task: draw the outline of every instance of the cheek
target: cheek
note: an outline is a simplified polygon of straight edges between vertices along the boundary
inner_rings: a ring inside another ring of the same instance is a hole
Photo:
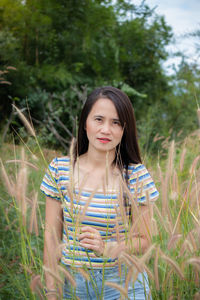
[[[119,139],[121,141],[123,137],[124,131],[123,130],[119,130],[117,134],[117,136]]]
[[[94,131],[94,127],[91,122],[87,121],[86,122],[85,128],[87,136],[93,133]]]

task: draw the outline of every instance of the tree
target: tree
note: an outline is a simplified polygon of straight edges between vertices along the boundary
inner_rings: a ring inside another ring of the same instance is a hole
[[[161,64],[168,57],[165,47],[169,42],[172,35],[170,27],[166,25],[164,18],[156,15],[154,11],[148,7],[144,1],[138,6],[133,5],[126,1],[115,1],[85,0],[81,1],[47,0],[15,0],[13,5],[13,0],[0,0],[1,4],[2,32],[8,32],[10,37],[13,41],[13,49],[15,49],[16,55],[9,51],[9,43],[4,43],[1,58],[1,64],[6,66],[10,63],[17,68],[17,75],[8,74],[8,79],[14,83],[0,94],[3,95],[2,108],[7,105],[9,94],[11,99],[15,97],[22,99],[29,98],[32,116],[40,121],[41,114],[38,109],[39,105],[43,102],[46,109],[48,102],[38,100],[45,95],[58,95],[52,98],[52,106],[57,106],[57,101],[64,92],[68,105],[72,101],[78,102],[78,98],[71,87],[76,87],[80,90],[82,86],[87,86],[88,93],[94,86],[105,85],[112,85],[125,88],[133,101],[138,120],[144,118],[153,106],[161,102],[167,102],[167,95],[170,90],[168,79],[164,73]],[[80,105],[74,105],[73,109],[74,115],[78,115]],[[66,114],[58,109],[60,120],[66,119]],[[19,104],[23,107],[25,102],[20,100]],[[153,134],[156,129],[152,124]],[[38,97],[32,96],[41,93]]]

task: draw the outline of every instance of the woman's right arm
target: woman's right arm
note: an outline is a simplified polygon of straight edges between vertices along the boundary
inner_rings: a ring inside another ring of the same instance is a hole
[[[62,228],[63,224],[62,217],[62,209],[61,202],[54,199],[50,197],[46,197],[46,208],[45,221],[44,244],[44,249],[43,260],[45,268],[50,269],[54,272],[55,272],[55,263],[58,263],[59,258],[57,257],[58,249],[56,249],[57,246],[56,239],[60,242],[62,238]],[[45,278],[47,291],[55,290],[56,288],[55,281],[53,277],[51,276],[49,272],[45,271]],[[57,299],[56,295],[51,294],[53,295],[50,296],[50,292],[47,298],[49,299]]]

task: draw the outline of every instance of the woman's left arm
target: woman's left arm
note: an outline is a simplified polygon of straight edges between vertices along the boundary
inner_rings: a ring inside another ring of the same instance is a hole
[[[130,254],[134,254],[138,255],[139,254],[143,254],[149,247],[151,245],[152,237],[151,214],[150,207],[152,204],[148,205],[141,205],[137,207],[137,218],[135,213],[132,218],[132,222],[131,227],[128,232],[126,237],[125,240],[118,242],[112,242],[105,244],[104,255],[111,258],[115,258],[117,257],[124,251]]]
[[[150,206],[153,204],[148,204],[150,205],[141,205],[137,207],[137,218],[136,216],[132,217],[132,227],[130,230],[130,234],[129,238],[127,242],[125,240],[125,246],[126,250],[133,254],[142,254],[148,249],[151,244],[152,238],[152,234],[151,217]]]

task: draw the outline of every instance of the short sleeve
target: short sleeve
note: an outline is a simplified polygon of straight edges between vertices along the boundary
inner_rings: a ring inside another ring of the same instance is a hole
[[[134,199],[137,203],[139,205],[143,205],[147,204],[147,201],[152,202],[156,201],[159,195],[159,193],[151,176],[149,172],[143,164],[140,164],[136,165],[130,165],[128,170],[129,176],[128,175],[129,183],[129,187],[130,191],[133,195]]]
[[[61,200],[61,196],[59,190],[59,178],[57,158],[56,158],[52,160],[52,161],[49,165],[42,182],[40,188],[41,191],[47,196],[53,198],[57,200]]]

